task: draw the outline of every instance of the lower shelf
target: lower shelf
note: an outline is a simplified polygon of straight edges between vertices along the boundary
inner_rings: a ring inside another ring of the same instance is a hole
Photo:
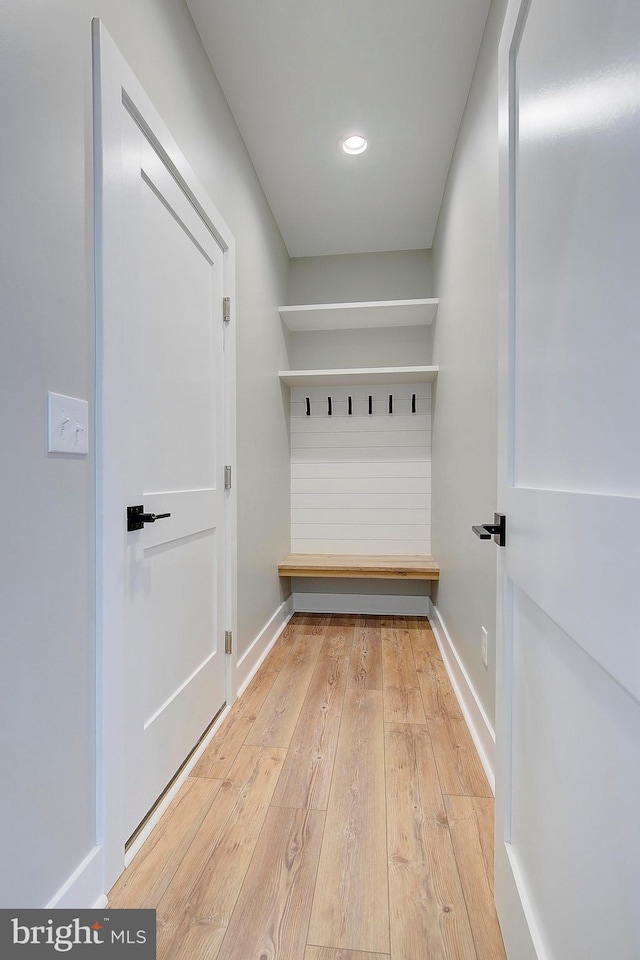
[[[278,567],[279,575],[283,577],[321,577],[366,579],[439,580],[439,567],[431,556],[420,555],[373,556],[326,554],[290,554]]]

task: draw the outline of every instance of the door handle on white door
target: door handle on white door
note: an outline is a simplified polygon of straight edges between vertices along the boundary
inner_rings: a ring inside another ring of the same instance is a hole
[[[171,517],[170,513],[157,514],[149,513],[144,513],[144,509],[143,505],[127,506],[127,531],[130,532],[137,530],[143,529],[145,523],[154,523],[156,520]]]
[[[495,512],[494,517],[494,522],[491,524],[485,524],[472,526],[472,530],[479,538],[484,540],[489,539],[493,536],[494,541],[500,546],[506,546],[506,516]]]

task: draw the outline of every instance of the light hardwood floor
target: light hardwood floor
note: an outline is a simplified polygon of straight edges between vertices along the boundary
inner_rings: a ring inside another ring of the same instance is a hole
[[[158,960],[484,960],[506,960],[493,900],[493,798],[426,619],[297,615],[291,620],[242,698],[237,702],[155,830],[109,894],[111,908],[150,907],[158,909]]]

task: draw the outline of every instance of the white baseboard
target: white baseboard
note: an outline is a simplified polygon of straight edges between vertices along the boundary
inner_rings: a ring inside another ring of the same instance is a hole
[[[242,694],[261,665],[277,639],[293,614],[293,596],[283,602],[257,636],[249,648],[238,661],[236,678],[238,693],[238,697]]]
[[[495,795],[495,732],[484,710],[467,672],[456,650],[451,637],[437,608],[429,601],[430,608],[429,619],[454,690],[492,790]]]
[[[46,905],[46,909],[82,909],[102,906],[103,892],[103,846],[95,846],[53,897]]]
[[[366,594],[305,593],[293,592],[293,608],[295,612],[306,613],[331,613],[412,616],[429,616],[429,596],[409,596]]]

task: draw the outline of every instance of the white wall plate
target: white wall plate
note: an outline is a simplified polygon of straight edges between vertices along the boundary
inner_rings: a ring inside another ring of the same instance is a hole
[[[48,452],[83,455],[88,453],[88,429],[89,407],[88,401],[58,394],[49,391],[48,396]]]

